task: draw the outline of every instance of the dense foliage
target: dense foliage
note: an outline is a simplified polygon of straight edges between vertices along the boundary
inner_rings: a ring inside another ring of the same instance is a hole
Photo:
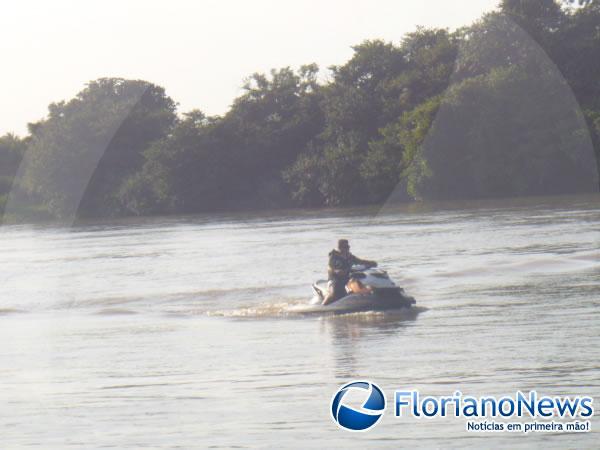
[[[375,40],[355,45],[353,57],[343,65],[331,67],[328,82],[320,82],[318,66],[309,64],[296,71],[285,68],[249,77],[240,96],[224,116],[208,117],[199,110],[177,115],[175,102],[160,87],[144,81],[102,79],[92,82],[73,100],[50,105],[48,117],[29,126],[30,135],[23,139],[10,135],[0,138],[0,209],[5,203],[8,192],[39,205],[53,217],[189,213],[222,210],[375,203],[393,200],[467,198],[571,193],[598,191],[596,156],[600,155],[600,1],[502,0],[499,10],[458,31],[419,28],[396,44]],[[21,162],[19,176],[12,182]]]
[[[16,135],[8,134],[0,138],[0,214],[2,214],[8,198],[8,194],[12,188],[13,182],[27,145],[26,141],[18,138]]]

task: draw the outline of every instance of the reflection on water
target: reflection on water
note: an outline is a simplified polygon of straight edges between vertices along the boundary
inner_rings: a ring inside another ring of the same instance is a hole
[[[383,337],[397,333],[406,326],[408,322],[416,321],[418,315],[427,309],[415,307],[408,310],[393,310],[378,312],[366,312],[336,315],[329,315],[320,319],[322,332],[329,334],[334,345],[343,345],[344,341],[361,340],[367,338],[371,335],[375,335],[379,337]]]
[[[357,344],[366,342],[370,340],[377,341],[381,339],[387,339],[393,336],[402,334],[409,323],[417,320],[418,315],[427,309],[415,307],[408,310],[393,310],[382,312],[365,312],[324,316],[319,319],[321,333],[330,340],[333,356],[332,364],[335,369],[335,377],[341,380],[355,377],[358,371],[356,350]],[[368,373],[363,375],[370,376]]]

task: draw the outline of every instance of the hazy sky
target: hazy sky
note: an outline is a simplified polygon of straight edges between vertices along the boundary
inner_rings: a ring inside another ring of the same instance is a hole
[[[238,94],[244,78],[254,72],[285,66],[297,67],[303,63],[317,62],[321,68],[345,62],[352,54],[351,46],[369,38],[380,38],[396,42],[418,25],[454,28],[469,24],[483,13],[494,9],[499,0],[435,0],[419,1],[385,0],[360,1],[348,0],[254,0],[250,1],[214,0],[173,0],[165,1],[143,0],[54,0],[50,1],[16,0],[2,3],[0,7],[0,50],[4,62],[0,75],[1,83],[0,134],[9,131],[25,134],[26,123],[45,117],[49,102],[72,98],[89,80],[109,76],[146,79],[165,87],[169,95],[180,103],[180,111],[198,108],[210,114],[222,114]]]

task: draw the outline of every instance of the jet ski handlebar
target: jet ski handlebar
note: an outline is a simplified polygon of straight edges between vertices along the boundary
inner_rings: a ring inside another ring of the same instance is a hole
[[[353,265],[350,271],[351,273],[356,272],[361,272],[368,269],[372,268],[377,267],[377,263],[375,262],[371,263],[373,264],[359,264]]]

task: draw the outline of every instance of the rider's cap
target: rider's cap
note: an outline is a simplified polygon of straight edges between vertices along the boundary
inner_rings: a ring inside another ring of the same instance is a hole
[[[347,248],[349,247],[349,243],[347,239],[339,239],[338,242],[338,248]]]

